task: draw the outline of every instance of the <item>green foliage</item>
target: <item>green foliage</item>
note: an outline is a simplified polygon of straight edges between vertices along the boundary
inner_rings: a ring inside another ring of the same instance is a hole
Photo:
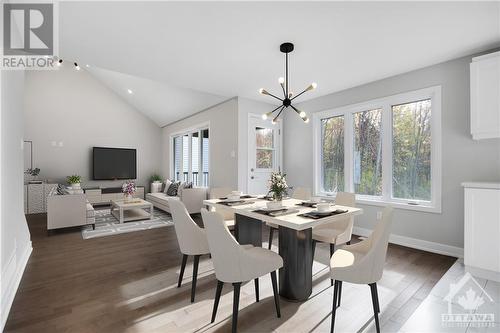
[[[27,169],[25,173],[35,177],[39,175],[40,171],[40,168],[33,168],[35,169],[30,168],[28,169]]]
[[[153,174],[150,179],[151,182],[162,182],[163,180],[163,178],[158,174]]]
[[[67,182],[70,184],[76,184],[81,182],[81,176],[77,175],[70,175],[72,176],[67,176]]]
[[[269,181],[269,190],[268,195],[272,195],[272,196],[275,200],[280,201],[287,195],[288,191],[288,186],[286,182],[286,174],[282,174],[281,172],[273,172]]]

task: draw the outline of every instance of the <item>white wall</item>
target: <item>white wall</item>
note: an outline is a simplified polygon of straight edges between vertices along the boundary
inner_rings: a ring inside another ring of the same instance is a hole
[[[83,185],[119,186],[123,181],[92,181],[92,146],[131,148],[137,149],[137,184],[147,186],[152,173],[161,171],[161,128],[122,99],[85,70],[77,71],[68,63],[58,71],[31,71],[26,75],[25,112],[25,140],[33,140],[33,165],[41,169],[40,178],[64,182],[66,176],[77,173],[83,177]],[[57,142],[57,147],[52,146],[52,142]],[[63,143],[62,147],[58,146],[59,142]]]
[[[460,253],[463,246],[464,220],[463,215],[463,190],[459,184],[464,181],[500,181],[500,139],[476,141],[471,139],[469,120],[470,99],[469,72],[470,57],[466,57],[375,82],[318,98],[302,103],[299,108],[309,113],[325,110],[404,92],[437,85],[442,85],[442,214],[427,213],[405,210],[396,210],[394,214],[393,233],[410,239],[398,238],[404,241],[416,241],[422,246],[440,248],[443,252]],[[306,125],[294,114],[290,114],[285,118],[284,137],[285,146],[284,157],[285,170],[288,175],[288,180],[291,185],[313,187],[312,159],[313,133],[311,124]],[[356,226],[373,230],[376,214],[380,207],[363,205],[364,215],[356,219]],[[421,240],[438,244],[425,243]]]
[[[238,104],[236,97],[214,106],[182,120],[163,127],[163,135],[162,142],[163,146],[162,153],[163,157],[162,170],[163,177],[169,178],[171,174],[172,162],[170,158],[170,139],[171,135],[180,131],[205,123],[209,122],[209,147],[210,151],[209,156],[209,171],[210,187],[226,187],[237,188],[238,184]]]
[[[0,71],[1,93],[1,172],[0,180],[1,188],[1,221],[0,232],[1,238],[0,245],[1,263],[0,288],[1,292],[0,297],[0,313],[1,321],[0,332],[3,328],[26,264],[32,249],[30,235],[24,215],[23,196],[23,119],[22,104],[25,76],[23,71]]]

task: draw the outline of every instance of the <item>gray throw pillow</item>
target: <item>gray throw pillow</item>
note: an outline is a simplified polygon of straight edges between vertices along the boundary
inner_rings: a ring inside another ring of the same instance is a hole
[[[169,196],[177,196],[178,189],[180,185],[180,182],[174,182],[169,186],[166,194]]]
[[[171,182],[168,178],[166,181],[165,179],[163,192],[164,192],[166,195],[169,188],[172,183],[172,180]]]

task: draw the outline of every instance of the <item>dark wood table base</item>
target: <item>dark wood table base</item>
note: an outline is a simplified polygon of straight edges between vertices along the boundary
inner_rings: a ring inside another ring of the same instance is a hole
[[[300,231],[280,226],[279,229],[279,254],[283,259],[284,265],[279,271],[279,294],[283,297],[291,301],[304,301],[308,299],[312,292],[312,229],[308,229]],[[235,213],[235,227],[234,231],[235,237],[240,244],[250,244],[262,247],[262,221]]]

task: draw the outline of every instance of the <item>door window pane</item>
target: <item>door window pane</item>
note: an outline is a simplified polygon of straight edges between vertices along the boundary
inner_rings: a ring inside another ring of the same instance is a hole
[[[273,150],[263,149],[257,149],[256,152],[256,168],[261,169],[269,169],[273,168]]]
[[[189,137],[187,134],[182,137],[183,154],[182,152],[183,159],[183,163],[181,180],[184,181],[188,181],[189,161]]]
[[[191,165],[192,163],[191,170],[191,182],[192,180],[194,186],[198,186],[199,184],[199,167],[200,149],[199,132],[193,132],[191,138]]]
[[[354,145],[353,160],[354,164],[353,177],[354,189],[356,194],[374,195],[378,196],[382,195],[382,152],[381,129],[381,119],[382,109],[353,113],[354,129]]]
[[[325,192],[329,192],[344,191],[344,115],[330,118],[321,120],[322,160],[322,187]]]
[[[274,138],[273,131],[274,133],[273,129],[265,128],[261,128],[257,127],[256,130],[256,147],[261,148],[274,148],[273,140]]]
[[[431,121],[431,99],[392,106],[393,126],[393,194],[395,198],[424,200],[431,201],[431,131],[430,127]]]

